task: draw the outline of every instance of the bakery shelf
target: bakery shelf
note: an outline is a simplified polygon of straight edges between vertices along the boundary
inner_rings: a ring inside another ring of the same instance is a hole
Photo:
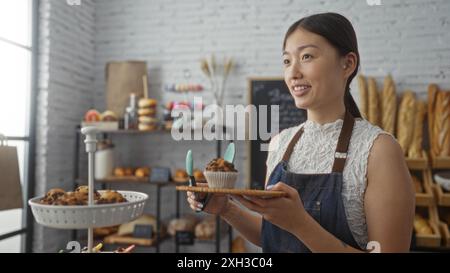
[[[428,167],[428,156],[426,152],[424,151],[422,151],[422,157],[420,158],[405,158],[407,165],[410,170],[426,170]]]
[[[430,226],[433,231],[433,234],[427,235],[429,234],[415,234],[416,242],[416,246],[421,247],[440,247],[441,245],[441,237],[439,229],[435,223],[431,221],[428,221]]]
[[[432,167],[435,169],[450,169],[450,158],[449,156],[443,157],[438,157],[432,156]]]
[[[437,202],[438,205],[443,206],[450,206],[450,194],[449,192],[445,192],[439,184],[435,183],[433,183],[434,192],[436,196]]]
[[[449,228],[447,224],[441,221],[439,223],[439,227],[442,237],[442,246],[450,249],[450,232]]]
[[[423,170],[425,171],[421,171],[422,176],[421,174],[422,187],[424,191],[424,192],[415,194],[416,204],[418,206],[430,206],[435,204],[436,202],[435,198],[433,194],[431,178],[431,172],[428,170]]]
[[[439,221],[437,207],[435,205],[424,207],[416,207],[416,214],[418,214],[425,218],[430,226],[434,234],[419,234],[415,233],[415,242],[417,247],[440,247],[442,238],[441,233],[439,227]]]
[[[163,237],[159,239],[159,242],[157,240],[156,236],[152,238],[137,238],[130,236],[121,236],[117,234],[111,234],[113,235],[106,236],[103,240],[105,244],[116,244],[129,245],[134,244],[140,246],[152,247],[156,247],[158,243],[160,243],[159,244],[164,241],[167,240],[167,237]]]

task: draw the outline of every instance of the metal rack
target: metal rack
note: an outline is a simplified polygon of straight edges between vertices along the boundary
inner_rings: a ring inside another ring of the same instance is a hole
[[[173,181],[167,182],[152,181],[144,184],[156,187],[156,196],[155,200],[156,212],[156,240],[154,245],[150,246],[155,248],[156,253],[160,253],[160,244],[165,240],[161,240],[160,236],[161,212],[161,188],[174,186],[176,185],[180,185],[179,183],[175,184]],[[73,157],[73,173],[74,189],[83,181],[80,178],[79,163],[80,149],[81,127],[77,125],[75,132],[74,159]],[[216,253],[220,253],[221,245],[221,221],[220,216],[216,216],[215,249]],[[119,130],[115,131],[101,131],[100,133],[106,137],[110,134],[125,134],[130,135],[151,134],[156,132],[134,131]],[[175,212],[176,218],[180,218],[180,192],[175,190],[176,207]],[[232,239],[233,231],[231,226],[227,224],[229,252],[231,252],[232,246]],[[222,141],[217,139],[216,144],[216,156],[221,158]],[[101,189],[106,189],[108,185],[113,184],[106,181],[98,180],[94,182],[101,185]],[[174,237],[175,252],[178,254],[180,245]],[[77,239],[77,230],[73,230],[71,236],[73,241]],[[136,181],[128,181],[130,184]],[[167,132],[169,131],[156,131],[158,132]]]

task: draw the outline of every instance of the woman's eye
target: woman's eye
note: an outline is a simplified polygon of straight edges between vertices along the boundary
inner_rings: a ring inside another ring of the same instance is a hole
[[[313,56],[309,54],[305,54],[302,56],[302,60],[308,60],[312,58]]]
[[[283,59],[283,64],[286,65],[287,65],[291,62],[287,59],[285,59],[284,61]]]

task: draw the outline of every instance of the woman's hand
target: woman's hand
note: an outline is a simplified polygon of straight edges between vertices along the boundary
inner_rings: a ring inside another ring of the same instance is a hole
[[[214,193],[210,198],[204,209],[202,205],[198,200],[201,200],[206,197],[206,193],[196,193],[198,199],[196,200],[193,192],[187,191],[187,200],[190,206],[193,210],[198,212],[203,211],[207,213],[212,214],[220,215],[225,212],[228,205],[229,201],[228,195]],[[207,183],[197,183],[197,186],[202,187],[207,187]]]
[[[284,183],[280,182],[268,189],[276,191],[283,191],[288,195],[284,197],[267,199],[251,196],[234,195],[235,198],[243,205],[249,209],[262,215],[264,219],[291,233],[294,233],[296,229],[300,228],[307,214],[304,208],[297,190]]]

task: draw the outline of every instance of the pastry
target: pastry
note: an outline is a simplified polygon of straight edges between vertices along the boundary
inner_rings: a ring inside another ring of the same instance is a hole
[[[127,202],[127,201],[119,192],[115,191],[108,190],[104,192],[103,192],[97,202],[97,204],[105,204],[118,203]]]
[[[196,181],[199,182],[205,181],[205,176],[204,178],[203,172],[197,169],[195,169],[193,174]]]
[[[375,79],[369,76],[368,81],[368,121],[372,123],[374,125],[380,126],[380,114],[379,97],[378,93]]]
[[[157,221],[155,216],[148,214],[144,214],[138,218],[128,223],[125,223],[119,226],[118,232],[117,232],[119,236],[128,236],[133,234],[135,226],[138,225],[145,225],[152,226],[152,230],[155,234],[157,230]],[[165,233],[165,229],[164,225],[160,223],[160,236],[162,237]]]
[[[97,122],[101,120],[101,114],[97,111],[98,110],[92,109],[88,111],[87,111],[84,117],[84,121],[89,122]]]
[[[133,176],[134,174],[134,169],[130,167],[128,167],[124,169],[124,175],[127,176]]]
[[[385,78],[381,97],[382,117],[382,128],[387,132],[391,134],[395,134],[395,127],[397,107],[397,100],[394,81],[390,75]]]
[[[125,176],[125,169],[121,167],[118,167],[114,169],[114,176],[121,177]]]
[[[135,176],[138,177],[148,177],[150,173],[150,169],[147,167],[140,167],[142,168],[137,168],[135,172]]]
[[[182,218],[176,219],[172,219],[169,223],[168,228],[168,232],[171,236],[175,236],[176,232],[179,231],[183,231],[194,232],[195,230],[195,225],[196,225],[198,221],[194,216],[189,215]]]
[[[226,161],[222,158],[216,158],[209,162],[206,167],[206,171],[219,172],[236,172],[238,171],[234,168],[234,164]]]
[[[109,110],[106,111],[101,114],[101,121],[118,121],[118,119],[117,115],[113,112]]]
[[[140,123],[138,126],[138,130],[143,131],[154,131],[158,128],[157,125],[158,124],[144,124]]]
[[[176,171],[175,169],[174,179],[175,181],[180,182],[184,182],[188,181],[189,178],[187,172],[185,170],[181,169],[177,169]]]
[[[417,214],[416,213],[414,220],[414,229],[417,234],[426,235],[432,235],[433,233],[433,232],[430,226],[426,220],[421,216]]]
[[[228,162],[221,158],[216,158],[207,164],[206,169],[204,173],[205,177],[210,188],[225,188],[227,189],[234,188],[238,175],[237,171],[234,167],[233,163]]]
[[[88,186],[79,186],[74,192],[79,194],[80,197],[86,200],[86,204],[88,201]],[[95,190],[94,191],[94,200],[98,200],[100,198],[100,194]]]
[[[208,218],[202,221],[195,226],[195,236],[197,239],[204,240],[210,240],[214,238],[216,229],[216,223],[214,218],[212,217],[208,217]]]
[[[413,158],[420,158],[422,157],[422,153],[423,131],[423,125],[425,117],[426,111],[426,103],[422,101],[418,101],[416,104],[417,108],[416,109],[414,123],[414,128],[412,140],[408,152],[408,157]]]
[[[364,76],[362,75],[358,75],[357,80],[358,78],[358,84],[360,99],[360,109],[362,116],[364,119],[368,119],[368,92],[366,86],[366,81]]]
[[[402,97],[401,103],[400,105],[398,118],[397,137],[399,143],[403,150],[405,155],[407,154],[409,147],[411,143],[414,129],[414,115],[416,107],[415,94],[411,91],[405,91]]]
[[[52,189],[49,191],[47,193],[43,199],[41,200],[40,201],[41,204],[45,204],[49,205],[53,204],[56,200],[65,194],[65,191],[59,188],[55,188],[57,189]]]
[[[141,116],[154,116],[156,113],[156,109],[154,108],[142,108],[138,110],[138,115]]]
[[[138,104],[139,108],[145,108],[156,107],[157,105],[157,100],[149,98],[147,99],[143,98],[139,100]]]

